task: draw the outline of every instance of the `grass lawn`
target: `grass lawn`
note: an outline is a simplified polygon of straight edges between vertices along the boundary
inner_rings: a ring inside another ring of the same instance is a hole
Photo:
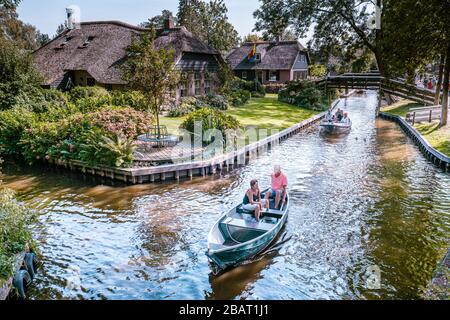
[[[414,125],[414,126],[436,150],[437,150],[450,157],[450,124],[443,128],[439,128],[439,122],[433,122],[431,123],[419,123]],[[382,108],[381,111],[384,112],[400,116],[405,117],[410,108],[421,107],[422,105],[406,100],[402,100],[402,101],[386,107]]]
[[[254,126],[265,129],[276,129],[280,130],[288,128],[306,119],[307,119],[320,112],[297,107],[289,104],[278,101],[278,96],[274,94],[269,94],[262,98],[253,98],[245,105],[227,110],[226,113],[233,116],[245,127]],[[161,124],[167,126],[169,132],[176,132],[181,123],[183,122],[184,118],[177,118],[161,117]]]

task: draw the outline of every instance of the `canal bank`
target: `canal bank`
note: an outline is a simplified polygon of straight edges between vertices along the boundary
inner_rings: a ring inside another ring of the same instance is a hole
[[[196,176],[206,177],[217,172],[228,172],[238,166],[245,165],[263,153],[277,146],[283,141],[293,136],[319,122],[324,118],[326,112],[323,112],[270,136],[257,141],[237,150],[205,160],[184,162],[179,164],[160,165],[152,167],[132,168],[116,168],[100,166],[93,166],[83,162],[73,160],[56,162],[52,164],[69,170],[113,180],[117,180],[125,183],[136,184],[161,182],[170,181],[180,181],[180,179],[191,179]],[[332,111],[340,102],[340,98],[332,103],[330,107]]]
[[[384,119],[396,122],[403,130],[415,143],[420,149],[427,159],[428,159],[434,164],[442,168],[446,171],[450,171],[450,157],[440,152],[431,146],[429,142],[413,127],[402,117],[397,115],[390,114],[386,112],[380,112],[380,117]]]
[[[378,99],[375,92],[343,100],[341,107],[351,113],[354,128],[350,134],[340,137],[323,136],[316,126],[312,126],[258,157],[255,161],[224,174],[156,184],[126,185],[105,179],[104,183],[63,170],[56,172],[50,169],[21,166],[12,162],[4,165],[5,184],[17,191],[21,200],[39,212],[39,221],[32,231],[42,253],[42,267],[31,289],[31,299],[411,299],[422,297],[437,265],[448,248],[448,236],[450,229],[450,176],[427,161],[413,142],[395,123],[374,117]],[[270,183],[269,175],[274,163],[279,163],[289,178],[289,187],[292,200],[289,219],[281,237],[267,252],[250,263],[219,276],[213,276],[205,255],[207,234],[219,215],[241,201],[250,181],[256,178],[263,187]],[[368,288],[366,272],[377,266],[381,272],[381,288]]]

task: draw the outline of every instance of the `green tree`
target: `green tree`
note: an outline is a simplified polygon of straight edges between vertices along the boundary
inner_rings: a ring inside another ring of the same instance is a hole
[[[3,7],[10,8],[17,7],[21,1],[22,0],[0,0],[0,8]]]
[[[16,8],[20,1],[7,0],[0,3],[0,37],[9,40],[14,41],[19,48],[30,50],[34,50],[40,47],[44,41],[49,37],[40,33],[34,26],[25,23],[18,19]]]
[[[8,109],[16,105],[17,101],[32,100],[37,95],[40,88],[41,79],[37,72],[33,66],[32,58],[29,52],[24,51],[13,42],[5,39],[0,38],[0,110]]]
[[[203,1],[199,0],[180,0],[179,2],[177,18],[178,24],[187,28],[193,35],[201,40],[205,40],[205,32],[203,23],[204,19],[203,18],[206,11],[206,5]]]
[[[314,1],[308,0],[286,0],[284,1],[262,1],[264,6],[265,2],[270,3],[274,2],[272,6],[268,6],[267,10],[260,9],[261,14],[256,16],[261,16],[260,20],[269,26],[262,26],[267,30],[275,30],[271,33],[278,34],[288,26],[292,26],[296,34],[300,37],[304,37],[311,27],[314,26],[314,38],[311,46],[316,48],[324,48],[339,47],[348,53],[355,52],[359,49],[365,48],[373,52],[375,56],[380,70],[383,71],[383,63],[380,42],[382,32],[371,30],[367,27],[367,22],[374,12],[374,0],[318,0]],[[277,23],[272,28],[270,20],[272,16],[276,17]]]
[[[227,14],[228,10],[223,0],[213,0],[206,4],[203,14],[203,28],[205,32],[205,39],[208,44],[217,50],[222,52],[226,52],[237,46],[239,44],[240,40],[238,33],[233,26],[228,20]]]
[[[242,41],[244,43],[252,43],[261,41],[265,40],[262,37],[255,33],[253,33],[245,36]]]
[[[160,127],[159,116],[162,107],[168,100],[171,94],[177,87],[180,77],[179,71],[175,69],[175,51],[164,48],[154,48],[154,40],[157,33],[152,28],[149,32],[134,40],[127,50],[128,55],[128,59],[124,66],[124,79],[132,89],[140,91],[144,96],[148,111],[152,112],[156,119],[158,128]]]
[[[65,22],[58,25],[55,36],[54,36],[55,38],[64,32],[67,28],[67,23]]]
[[[320,78],[325,76],[327,72],[327,67],[321,64],[314,64],[309,66],[309,72],[310,76],[316,78]]]
[[[253,13],[254,17],[256,20],[254,31],[263,31],[263,37],[268,40],[281,39],[288,36],[297,38],[291,30],[287,31],[287,29],[290,23],[290,17],[291,13],[286,0],[260,0],[261,4],[260,8]],[[282,40],[288,40],[287,38]]]
[[[179,25],[186,27],[194,36],[210,45],[214,48],[222,52],[228,51],[238,45],[240,41],[238,33],[229,21],[227,16],[228,10],[223,0],[212,0],[208,2],[204,2],[200,0],[180,0],[177,18]]]
[[[150,28],[152,27],[156,29],[161,28],[163,28],[165,20],[169,19],[173,19],[175,23],[176,22],[176,18],[174,18],[173,13],[169,10],[163,10],[161,14],[153,17],[148,20],[148,21],[141,24],[142,27],[146,28]]]

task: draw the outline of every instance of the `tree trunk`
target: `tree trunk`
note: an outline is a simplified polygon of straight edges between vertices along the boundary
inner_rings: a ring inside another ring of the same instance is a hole
[[[439,68],[438,80],[436,88],[436,91],[434,105],[439,105],[440,101],[440,92],[442,87],[443,77],[444,68],[445,60],[445,54],[442,54],[441,56]]]
[[[445,71],[444,73],[443,90],[442,109],[440,126],[442,127],[447,125],[448,115],[448,102],[449,98],[448,95],[449,91],[450,69],[450,44],[449,42],[446,54]]]

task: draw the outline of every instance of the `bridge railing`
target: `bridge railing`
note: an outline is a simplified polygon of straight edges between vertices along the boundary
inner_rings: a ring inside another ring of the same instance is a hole
[[[399,97],[408,99],[426,105],[434,105],[435,96],[434,92],[424,88],[420,88],[415,85],[409,84],[404,81],[397,79],[392,79],[383,77],[378,73],[372,72],[370,73],[347,73],[336,76],[329,76],[323,79],[316,81],[316,84],[331,89],[366,89],[381,90],[385,92]]]

